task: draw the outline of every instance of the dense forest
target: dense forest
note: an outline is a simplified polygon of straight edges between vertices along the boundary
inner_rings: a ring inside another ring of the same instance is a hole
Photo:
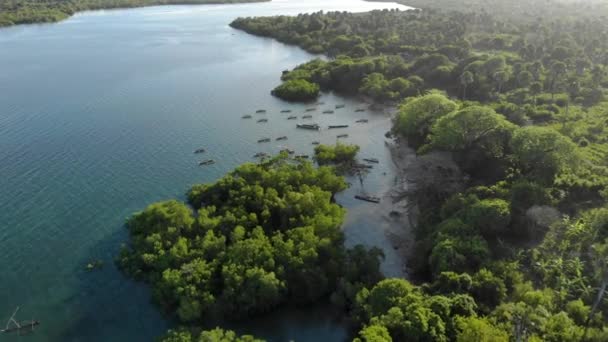
[[[420,157],[437,152],[448,153],[465,176],[457,180],[451,169],[441,169],[437,177],[414,185],[409,196],[417,205],[416,247],[411,253],[412,283],[402,279],[387,279],[359,291],[348,313],[360,328],[359,341],[608,341],[608,306],[604,295],[608,284],[608,103],[606,99],[608,54],[608,25],[605,2],[548,1],[543,3],[488,1],[419,1],[423,10],[402,11],[388,10],[359,14],[336,12],[262,18],[238,18],[231,26],[332,57],[328,60],[315,59],[281,75],[284,83],[302,80],[318,85],[321,90],[365,97],[373,101],[399,105],[392,133],[397,140],[414,148]],[[447,182],[462,183],[462,191],[450,191]],[[440,11],[433,8],[443,6],[448,9],[466,8],[459,11]]]
[[[63,20],[80,11],[106,9],[139,7],[159,5],[200,4],[236,3],[251,2],[269,1],[267,0],[2,0],[0,3],[0,27],[20,24],[43,23],[55,22]]]

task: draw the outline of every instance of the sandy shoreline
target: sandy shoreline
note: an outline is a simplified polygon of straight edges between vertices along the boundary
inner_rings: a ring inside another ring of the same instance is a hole
[[[451,191],[458,191],[460,187],[459,182],[450,182],[450,179],[463,179],[463,175],[449,153],[443,152],[432,152],[422,155],[417,155],[415,150],[407,144],[405,140],[398,138],[385,138],[385,144],[390,152],[392,162],[395,168],[395,178],[392,185],[382,194],[382,200],[379,209],[383,218],[390,224],[383,225],[386,227],[384,232],[393,247],[400,257],[404,276],[409,279],[408,259],[410,260],[414,251],[415,239],[414,229],[417,223],[419,211],[414,194],[417,187],[429,184],[444,184],[448,181],[447,187],[454,187]],[[396,111],[394,107],[391,111],[393,118]]]

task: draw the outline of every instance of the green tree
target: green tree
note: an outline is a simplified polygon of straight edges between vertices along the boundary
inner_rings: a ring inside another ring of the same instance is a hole
[[[457,109],[457,104],[450,100],[446,96],[435,93],[415,98],[404,103],[400,108],[395,127],[397,132],[405,136],[417,146],[421,144],[426,138],[433,123],[438,119]]]
[[[576,145],[569,139],[553,129],[542,127],[525,127],[515,131],[511,142],[511,146],[515,158],[523,174],[531,176],[544,184],[551,184],[557,174],[569,168],[575,168],[577,158]]]
[[[320,89],[319,85],[315,84],[303,79],[292,79],[287,81],[275,88],[272,92],[272,94],[282,99],[290,101],[307,101],[316,99],[319,95]]]
[[[458,319],[458,327],[459,331],[456,340],[458,342],[509,342],[509,336],[506,332],[501,330],[493,325],[487,319],[472,317],[467,317]]]
[[[490,107],[471,106],[449,114],[438,119],[431,129],[430,142],[430,146],[444,150],[469,153],[474,148],[489,157],[493,157],[497,158],[503,156],[512,132],[515,126],[507,121],[503,116],[498,114]]]
[[[353,342],[392,342],[393,340],[391,337],[387,328],[381,325],[371,325],[366,327],[359,332],[359,337],[354,339]]]

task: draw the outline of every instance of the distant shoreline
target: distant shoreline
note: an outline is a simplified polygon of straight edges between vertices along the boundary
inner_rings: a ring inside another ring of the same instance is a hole
[[[120,0],[109,3],[97,0],[74,0],[63,5],[56,5],[56,3],[43,1],[34,3],[27,0],[16,0],[12,2],[0,4],[0,28],[22,25],[52,23],[56,23],[67,19],[78,13],[87,11],[136,8],[173,5],[203,5],[236,4],[268,2],[272,0]]]

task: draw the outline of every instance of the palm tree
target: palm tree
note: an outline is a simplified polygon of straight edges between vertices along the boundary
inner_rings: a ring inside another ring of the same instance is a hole
[[[600,284],[599,288],[598,293],[588,317],[585,323],[585,328],[582,340],[583,342],[585,340],[589,324],[598,309],[598,308],[602,301],[606,291],[608,287],[608,240],[605,243],[597,245],[592,246],[593,253],[594,257],[594,267],[597,271],[600,277]]]
[[[604,71],[601,65],[595,65],[592,70],[591,72],[592,74],[592,81],[595,87],[598,87],[604,77]]]
[[[555,89],[558,79],[561,75],[566,73],[567,67],[565,63],[561,62],[557,62],[553,63],[551,67],[551,72],[552,76],[551,79],[550,88],[552,97],[552,101],[554,99]]]
[[[536,103],[537,103],[536,99],[537,95],[541,93],[542,89],[542,84],[539,82],[533,82],[530,86],[530,92],[533,96],[534,100],[534,105],[536,108]]]
[[[463,87],[463,100],[467,101],[466,100],[466,92],[468,85],[472,84],[474,81],[474,75],[469,71],[464,71],[460,77],[460,82]]]
[[[500,94],[502,90],[503,85],[507,82],[509,77],[506,71],[502,70],[498,70],[493,76],[495,80],[497,83],[497,92]]]

